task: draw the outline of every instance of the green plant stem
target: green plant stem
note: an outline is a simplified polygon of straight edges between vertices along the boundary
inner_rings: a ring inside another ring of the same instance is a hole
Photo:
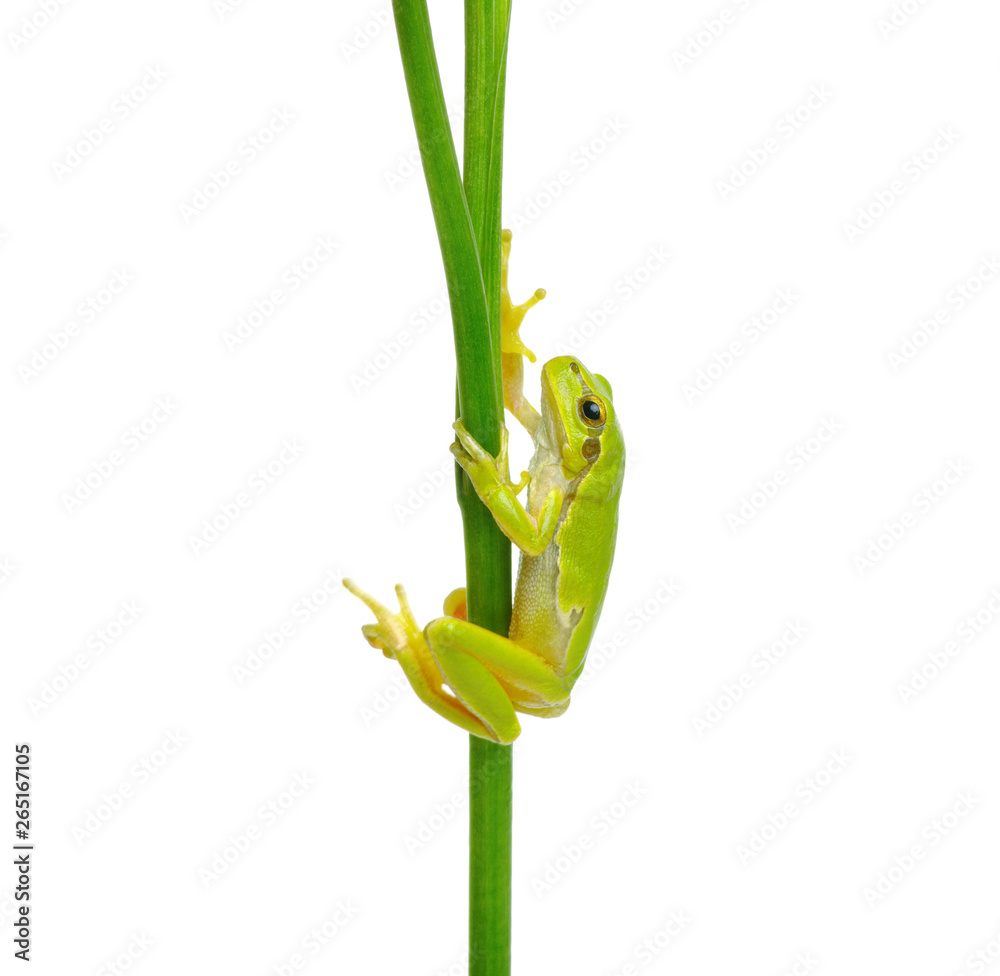
[[[509,976],[511,969],[512,794],[512,747],[470,735],[470,839],[469,976]]]
[[[492,454],[498,453],[503,413],[498,321],[500,290],[500,196],[503,102],[509,3],[466,0],[466,69],[465,182],[463,186],[445,105],[425,0],[392,0],[410,104],[444,264],[455,335],[458,410],[469,432]],[[470,736],[470,976],[510,976],[512,749]],[[511,600],[510,544],[463,474],[457,474],[457,492],[464,524],[468,619],[497,633],[508,634]]]
[[[505,96],[506,54],[509,33],[510,3],[491,0],[465,0],[465,39],[466,45],[463,183],[471,219],[474,227],[481,263],[490,322],[498,323],[500,306],[500,250],[503,129]],[[493,330],[495,365],[500,383],[499,329]]]
[[[464,189],[480,256],[491,335],[495,381],[502,397],[499,321],[500,312],[501,200],[504,97],[510,6],[505,0],[465,0]],[[512,748],[470,735],[470,847],[469,976],[509,976],[511,959],[512,815]],[[499,633],[508,634],[511,600],[510,579],[511,547],[483,506],[463,506],[470,593],[472,580],[470,549],[489,561],[496,574],[489,588],[476,596],[484,625]],[[502,402],[497,406],[502,419]]]
[[[423,166],[444,265],[455,338],[459,396],[462,416],[468,430],[490,453],[498,453],[502,404],[496,378],[483,280],[474,230],[466,202],[438,70],[425,0],[394,0],[393,7],[407,88]]]

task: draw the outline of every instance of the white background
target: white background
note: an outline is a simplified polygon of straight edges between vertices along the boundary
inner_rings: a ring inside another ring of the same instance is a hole
[[[971,952],[1000,953],[997,731],[1000,466],[997,462],[998,253],[997,8],[984,0],[907,2],[908,15],[886,2],[618,3],[516,3],[508,77],[504,219],[515,231],[511,286],[516,301],[543,285],[549,296],[527,319],[523,337],[544,361],[566,344],[611,380],[629,451],[615,566],[587,677],[559,721],[526,720],[515,750],[514,971],[518,974],[977,973]],[[32,743],[35,973],[95,973],[132,947],[134,973],[286,972],[296,952],[310,973],[464,973],[467,737],[428,711],[358,633],[369,614],[335,585],[343,572],[386,600],[402,580],[422,621],[462,578],[461,532],[449,460],[454,358],[441,269],[392,27],[385,3],[69,3],[47,22],[40,3],[10,2],[3,10],[2,336],[2,524],[3,744]],[[461,5],[434,3],[431,10],[447,97],[461,138]],[[251,503],[198,553],[191,541],[243,491]],[[118,272],[131,283],[88,321],[78,309]],[[11,955],[13,868],[0,877],[4,967]],[[284,300],[228,349],[225,338],[276,288]],[[284,623],[285,643],[251,674],[234,669]],[[795,299],[757,339],[752,322],[783,290]],[[140,610],[109,646],[98,638],[131,600]],[[122,434],[152,416],[159,398],[172,405],[140,443]],[[646,952],[675,911],[684,931]],[[761,663],[792,622],[805,634]],[[218,194],[210,186],[231,159],[242,168]],[[66,500],[87,475],[99,485],[78,505]],[[93,467],[117,449],[121,462],[103,482]],[[303,263],[325,237],[338,245],[331,257]],[[292,119],[272,138],[259,132],[278,112]],[[515,434],[513,467],[525,463],[530,445]],[[736,191],[722,187],[742,165],[750,175]],[[925,666],[927,686],[901,694]]]

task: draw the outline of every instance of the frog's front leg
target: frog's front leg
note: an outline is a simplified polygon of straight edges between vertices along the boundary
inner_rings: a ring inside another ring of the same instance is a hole
[[[522,484],[513,485],[507,476],[505,457],[502,464],[485,450],[466,429],[459,419],[453,425],[458,439],[451,447],[451,451],[471,480],[478,495],[494,517],[499,527],[518,548],[530,556],[540,555],[550,543],[557,527],[564,494],[554,487],[547,496],[536,519],[515,498]]]
[[[535,363],[536,357],[523,343],[519,334],[519,329],[527,311],[545,297],[545,290],[540,288],[524,302],[518,305],[513,305],[508,288],[508,269],[512,235],[510,230],[503,230],[502,237],[500,330],[501,334],[501,362],[503,382],[504,404],[532,437],[540,422],[540,415],[524,396],[523,387],[523,356]]]

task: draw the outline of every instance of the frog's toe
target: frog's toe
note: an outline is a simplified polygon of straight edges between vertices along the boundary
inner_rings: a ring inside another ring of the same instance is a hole
[[[371,646],[377,649],[385,650],[386,646],[382,629],[378,624],[366,624],[362,626],[362,634]]]
[[[496,464],[497,460],[487,451],[481,445],[468,431],[460,419],[453,424],[457,439],[451,444],[451,450],[461,465],[464,459],[468,459],[474,464]]]
[[[377,622],[361,626],[363,635],[370,645],[382,650],[386,657],[393,658],[406,646],[408,632],[418,631],[403,587],[398,585],[396,589],[400,604],[400,613],[395,613],[359,587],[350,578],[344,578],[343,583],[346,588],[364,602],[375,615]]]
[[[460,587],[450,592],[445,598],[443,609],[445,615],[463,620],[467,620],[467,600],[465,587]]]
[[[475,467],[476,463],[475,459],[471,456],[465,447],[460,441],[456,440],[451,444],[449,448],[456,461],[466,472],[471,474],[471,470]]]
[[[376,625],[363,625],[362,630],[363,634],[370,645],[375,648],[381,650],[384,656],[391,660],[396,658],[396,654],[392,648],[387,644],[385,636],[381,629]]]

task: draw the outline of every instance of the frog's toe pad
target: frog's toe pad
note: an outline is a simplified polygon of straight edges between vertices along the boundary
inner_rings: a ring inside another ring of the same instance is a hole
[[[392,659],[394,655],[387,645],[384,632],[380,625],[376,624],[366,624],[362,626],[362,633],[365,638],[371,647],[381,650],[386,657]]]
[[[445,615],[463,620],[467,620],[467,610],[466,587],[461,587],[454,590],[445,597],[443,609]]]

